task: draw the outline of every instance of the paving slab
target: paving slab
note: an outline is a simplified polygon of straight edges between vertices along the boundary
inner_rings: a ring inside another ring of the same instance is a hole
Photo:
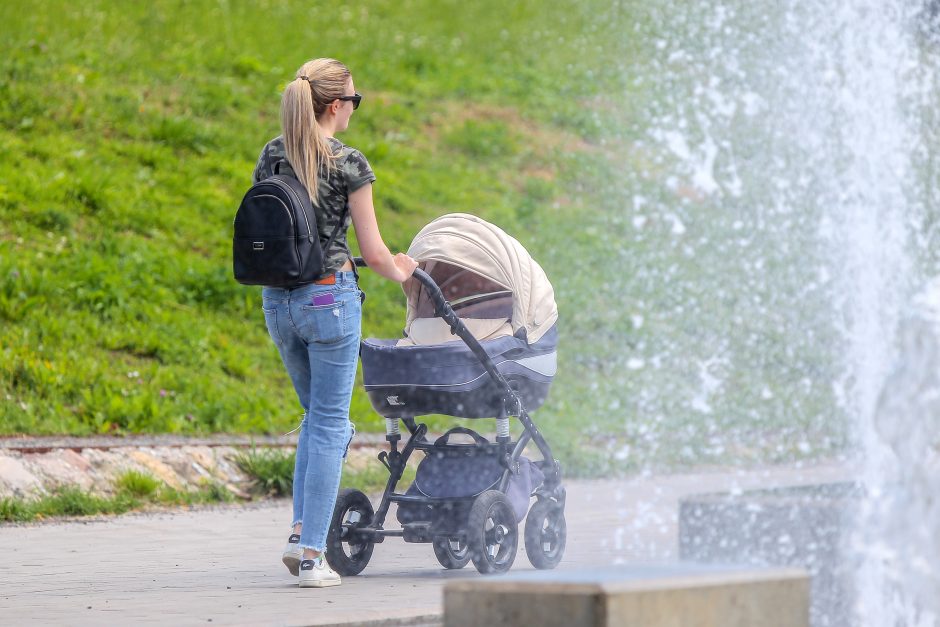
[[[471,566],[456,572],[441,569],[428,544],[407,544],[394,537],[377,546],[369,566],[357,577],[346,577],[338,588],[300,589],[279,560],[288,529],[291,505],[285,500],[258,504],[216,507],[192,511],[125,515],[108,519],[0,527],[0,623],[12,625],[47,624],[92,625],[161,624],[184,625],[440,625],[445,582],[481,576]],[[567,481],[568,546],[559,571],[623,564],[675,561],[678,553],[678,502],[681,497],[696,493],[847,480],[853,471],[841,463],[800,467],[779,467],[745,470],[713,470],[687,474],[640,476],[621,480]],[[532,570],[521,547],[512,572]]]

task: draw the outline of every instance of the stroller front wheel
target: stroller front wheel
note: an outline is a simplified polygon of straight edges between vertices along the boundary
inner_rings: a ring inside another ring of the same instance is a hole
[[[459,569],[465,567],[469,562],[471,558],[469,548],[466,540],[456,537],[449,538],[437,538],[433,540],[433,550],[440,564],[446,569]]]
[[[467,530],[469,552],[474,565],[481,574],[508,572],[514,561],[518,546],[518,526],[512,505],[505,494],[496,490],[488,490],[477,496],[468,515]]]
[[[334,571],[343,576],[357,576],[366,566],[371,558],[375,541],[370,537],[357,533],[359,529],[372,524],[374,510],[368,497],[357,489],[344,489],[339,492],[327,538],[327,549],[325,556],[327,561]]]
[[[530,510],[526,519],[524,531],[524,537],[526,552],[530,562],[536,569],[552,569],[556,567],[563,557],[566,545],[566,523],[564,513],[564,505],[551,500],[547,499],[537,501]]]

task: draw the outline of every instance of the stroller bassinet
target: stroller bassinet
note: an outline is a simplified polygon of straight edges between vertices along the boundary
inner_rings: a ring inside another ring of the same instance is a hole
[[[525,543],[530,561],[538,568],[552,568],[560,561],[565,547],[564,492],[559,465],[527,412],[543,405],[556,370],[557,312],[553,290],[543,270],[519,243],[496,226],[469,214],[449,214],[431,222],[416,235],[407,253],[420,262],[414,276],[403,285],[408,300],[404,338],[397,340],[365,339],[360,347],[364,385],[374,409],[386,419],[389,450],[378,457],[391,474],[377,512],[363,493],[346,489],[339,494],[328,539],[327,561],[341,574],[358,574],[370,559],[374,543],[399,534],[408,542],[432,542],[439,562],[446,568],[460,568],[472,560],[480,572],[504,572],[512,565],[517,547],[517,526],[533,495],[538,499],[526,516]],[[433,442],[426,439],[427,427],[416,423],[414,417],[434,413],[466,418],[497,418],[497,435],[495,443],[459,426]],[[418,481],[404,494],[394,493],[409,457],[416,449],[426,453],[417,471],[425,486],[441,486],[439,494],[421,490]],[[402,531],[383,529],[390,503],[398,503]],[[531,463],[520,455],[530,441],[537,445],[543,459]],[[525,430],[515,443],[510,436],[509,416],[517,417]],[[402,451],[398,450],[400,420],[412,434]],[[452,443],[449,437],[456,432],[472,436],[473,444]]]
[[[544,272],[519,242],[494,225],[468,214],[452,214],[436,219],[419,232],[408,251],[431,278],[529,410],[542,406],[556,370],[557,314],[553,290]],[[498,416],[504,395],[497,382],[487,377],[483,364],[465,343],[456,341],[448,324],[436,314],[433,300],[422,282],[412,278],[404,286],[408,303],[404,340],[364,340],[361,352],[364,386],[376,411],[387,418],[437,413],[469,418]]]

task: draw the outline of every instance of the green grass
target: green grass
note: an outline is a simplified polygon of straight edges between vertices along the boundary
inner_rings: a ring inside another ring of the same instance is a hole
[[[106,496],[94,494],[73,485],[62,486],[36,499],[26,499],[10,497],[0,499],[0,522],[27,522],[57,517],[78,517],[108,514],[120,514],[154,505],[175,506],[233,502],[234,496],[223,486],[214,482],[205,482],[194,490],[179,490],[166,485],[149,475],[138,471],[127,471],[114,479],[114,493]]]
[[[520,240],[543,266],[554,285],[561,316],[560,362],[550,399],[535,419],[575,475],[648,465],[783,459],[838,451],[846,435],[834,403],[831,330],[802,288],[813,282],[755,226],[751,252],[738,251],[734,220],[752,220],[751,199],[694,199],[677,192],[669,159],[651,149],[645,131],[673,89],[684,94],[699,83],[692,66],[672,84],[663,81],[661,42],[695,35],[694,24],[675,25],[664,8],[632,0],[525,0],[507,5],[491,0],[371,0],[346,7],[315,1],[119,3],[115,0],[45,0],[28,12],[16,3],[0,3],[3,53],[0,64],[0,326],[0,434],[281,433],[296,425],[300,409],[262,321],[259,290],[235,284],[230,269],[231,220],[263,143],[278,133],[278,93],[298,65],[315,56],[337,56],[349,65],[364,100],[343,140],[365,152],[377,173],[376,208],[383,235],[392,250],[405,250],[416,231],[439,214],[461,211],[491,219]],[[364,271],[364,335],[397,338],[404,323],[404,302],[400,287]],[[372,409],[358,380],[350,414],[360,431],[382,431],[384,422]],[[706,412],[695,407],[706,374],[722,381]],[[741,278],[741,262],[754,262],[760,256],[765,271]],[[444,430],[455,420],[428,416],[431,429]],[[681,217],[687,236],[676,237],[674,220]],[[756,138],[742,147],[758,155],[762,149]],[[793,250],[809,249],[797,238]]]
[[[252,479],[252,493],[259,496],[288,497],[292,494],[295,452],[279,449],[259,449],[253,448],[235,457],[235,464]],[[341,487],[358,489],[368,494],[383,491],[389,476],[388,471],[375,460],[363,469],[353,470],[344,465],[341,481]],[[407,466],[398,488],[401,492],[414,480],[415,470],[412,466]]]
[[[160,490],[161,484],[157,479],[148,474],[137,471],[127,471],[118,477],[115,483],[116,490],[133,498],[140,499],[150,498]]]
[[[238,454],[234,459],[237,466],[252,479],[252,491],[257,495],[281,497],[292,495],[293,474],[295,462],[295,452],[278,449],[253,449]]]

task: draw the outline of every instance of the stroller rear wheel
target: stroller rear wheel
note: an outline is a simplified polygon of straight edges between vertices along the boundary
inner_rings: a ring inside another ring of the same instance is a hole
[[[566,524],[563,504],[546,499],[537,501],[530,510],[527,517],[524,530],[524,537],[526,552],[530,562],[536,569],[553,569],[562,559],[566,545]]]
[[[339,492],[327,538],[327,550],[325,556],[327,561],[334,571],[343,576],[351,576],[359,574],[366,566],[371,558],[374,546],[374,539],[357,533],[358,529],[368,526],[373,521],[374,511],[369,498],[359,490],[345,489]]]
[[[457,537],[449,538],[437,538],[433,540],[433,550],[440,564],[447,569],[459,569],[465,567],[469,562],[471,558],[468,544],[465,539]]]
[[[469,552],[474,565],[481,574],[508,572],[514,561],[518,546],[518,527],[513,506],[504,493],[494,490],[487,490],[475,498],[468,517],[467,530]]]

